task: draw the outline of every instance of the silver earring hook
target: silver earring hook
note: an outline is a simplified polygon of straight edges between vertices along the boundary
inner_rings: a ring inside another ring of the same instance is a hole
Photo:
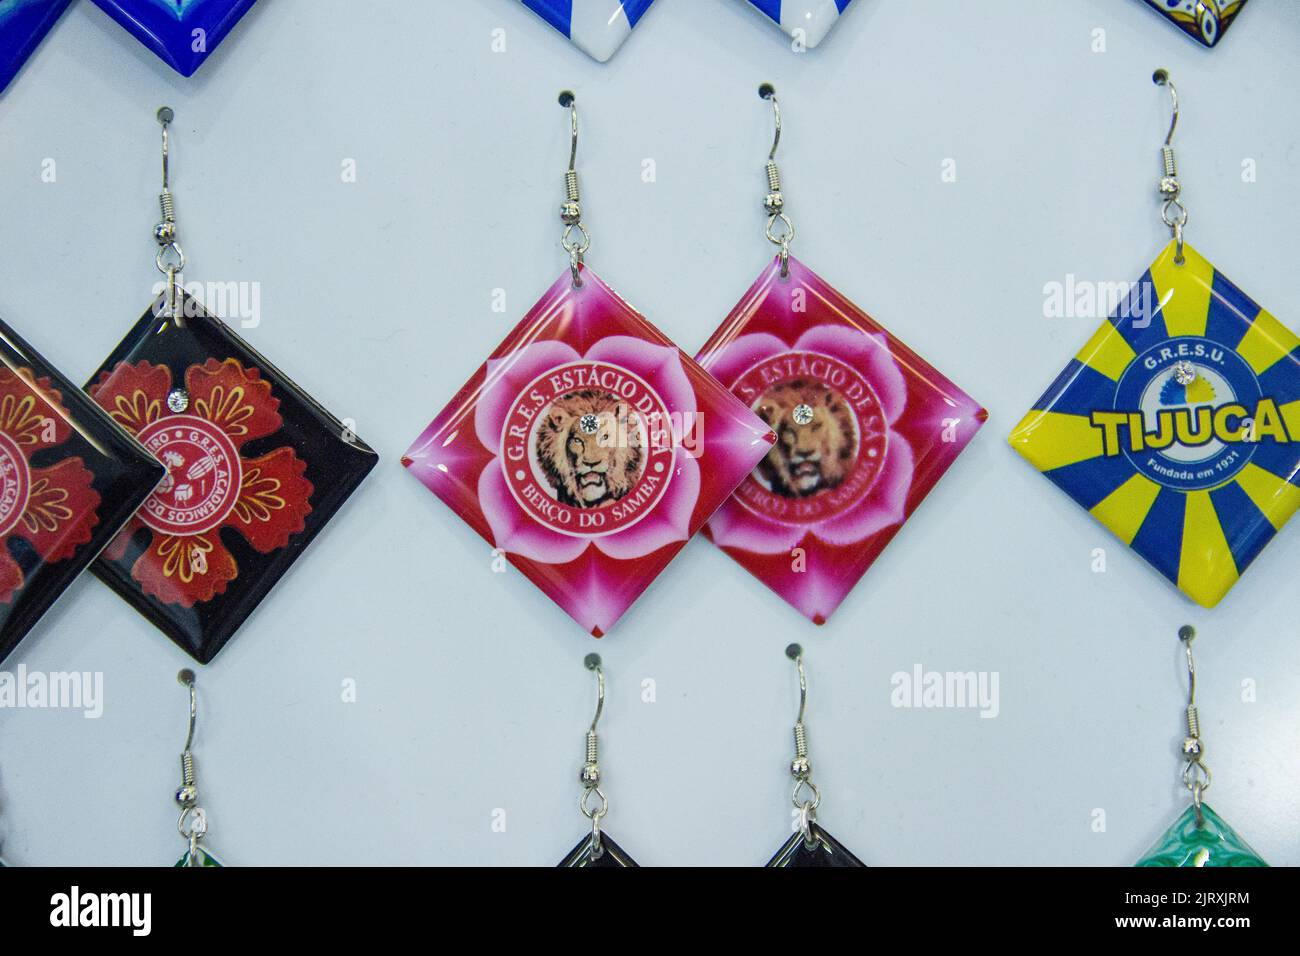
[[[164,192],[168,191],[170,183],[169,168],[169,126],[174,118],[174,112],[169,106],[163,106],[158,109],[156,117],[161,126],[162,148],[162,188]]]
[[[805,717],[807,694],[807,684],[801,646],[797,644],[791,644],[785,649],[786,656],[796,663],[798,674],[800,694],[799,707],[796,723],[802,725]]]
[[[1172,115],[1169,130],[1165,140],[1165,146],[1171,146],[1180,116],[1180,107],[1177,89],[1169,75],[1168,71],[1162,68],[1155,71],[1153,75],[1153,81],[1156,85],[1165,86],[1169,89],[1172,102]]]
[[[184,270],[186,262],[185,255],[178,242],[174,197],[170,189],[170,125],[174,119],[174,110],[165,104],[156,111],[156,118],[161,127],[162,187],[159,197],[161,219],[154,228],[154,238],[159,248],[156,257],[156,268],[168,278],[168,287],[165,305],[166,314],[175,317],[179,315],[179,302],[177,284],[177,276]]]
[[[589,732],[594,734],[603,711],[605,700],[605,681],[601,659],[598,654],[588,654],[584,661],[584,667],[595,672],[597,679],[597,707],[590,728]]]
[[[1188,702],[1187,707],[1190,709],[1195,707],[1196,688],[1196,672],[1192,646],[1195,636],[1195,629],[1188,624],[1179,629],[1179,638],[1184,644],[1189,683]]]
[[[189,669],[182,669],[177,676],[177,681],[188,690],[189,699],[187,736],[181,757],[182,782],[180,787],[175,791],[174,797],[181,810],[177,825],[178,832],[188,843],[189,851],[185,859],[189,866],[201,866],[200,843],[207,833],[208,825],[205,811],[198,804],[198,795],[194,757],[192,749],[196,725],[197,705],[196,680],[194,672]]]
[[[785,655],[797,665],[800,695],[799,711],[794,729],[795,756],[789,765],[793,779],[792,802],[799,815],[799,827],[807,847],[815,846],[818,842],[813,830],[817,809],[820,804],[820,791],[811,778],[811,765],[808,755],[806,728],[804,722],[807,699],[807,684],[802,647],[797,643],[787,646]]]
[[[1176,244],[1174,262],[1178,265],[1185,264],[1184,245],[1184,230],[1188,220],[1188,211],[1181,199],[1181,187],[1173,141],[1180,117],[1180,102],[1177,89],[1167,70],[1160,68],[1153,73],[1152,80],[1157,86],[1165,86],[1169,89],[1172,105],[1170,126],[1161,150],[1163,167],[1163,173],[1159,183],[1159,191],[1164,200],[1161,212],[1162,221],[1169,227]]]
[[[759,96],[772,104],[774,112],[775,126],[774,140],[768,157],[769,161],[774,160],[780,143],[782,132],[782,116],[779,101],[774,86],[769,83],[763,83],[759,89]]]
[[[576,95],[571,91],[565,90],[560,93],[559,98],[560,106],[570,109],[571,123],[571,149],[568,169],[571,173],[576,171],[576,160],[579,130],[578,115],[576,107]]]
[[[189,704],[188,727],[186,739],[183,751],[190,752],[192,748],[196,724],[197,707],[196,680],[194,672],[189,669],[182,669],[177,676],[178,683],[188,688]]]
[[[1205,748],[1200,736],[1199,715],[1196,700],[1197,677],[1192,647],[1196,634],[1192,626],[1186,625],[1179,629],[1178,636],[1184,647],[1188,677],[1188,701],[1185,710],[1187,734],[1182,743],[1182,750],[1186,761],[1182,775],[1184,785],[1191,793],[1198,827],[1204,827],[1203,804],[1203,794],[1209,788],[1212,777],[1209,769],[1203,762]]]
[[[590,820],[592,825],[592,840],[591,859],[597,859],[605,852],[601,840],[600,820],[609,812],[609,801],[599,785],[601,776],[599,768],[597,726],[603,711],[605,699],[605,681],[601,658],[593,652],[584,658],[584,666],[595,673],[597,678],[597,707],[586,737],[585,761],[580,775],[583,791],[578,803],[581,813]],[[593,794],[600,802],[595,808],[589,805]]]
[[[561,242],[562,246],[569,255],[573,288],[582,287],[581,269],[585,255],[591,244],[590,236],[582,221],[582,212],[576,162],[579,129],[575,93],[565,89],[559,94],[558,103],[570,111],[571,137],[571,148],[568,168],[565,177],[566,198],[560,209],[561,220],[565,227]]]
[[[760,98],[771,102],[773,108],[775,123],[774,139],[765,168],[768,186],[764,201],[764,207],[769,216],[764,236],[773,244],[778,246],[781,266],[780,274],[783,279],[789,276],[789,247],[795,236],[795,231],[791,220],[784,210],[785,204],[782,187],[780,170],[775,160],[783,130],[782,114],[775,88],[771,83],[762,83],[758,91]]]

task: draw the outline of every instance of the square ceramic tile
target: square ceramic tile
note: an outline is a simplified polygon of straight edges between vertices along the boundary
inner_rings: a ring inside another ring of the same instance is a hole
[[[578,287],[567,270],[415,441],[402,460],[411,473],[584,628],[598,638],[608,632],[767,452],[775,436],[750,410],[584,266]]]
[[[4,90],[69,5],[72,0],[0,0],[0,91]]]
[[[810,49],[819,45],[850,5],[853,0],[747,0],[776,23],[795,40],[801,41],[803,46]]]
[[[351,495],[378,460],[376,454],[347,427],[221,321],[186,294],[180,318],[166,315],[164,292],[106,360],[87,387],[93,398],[167,468],[166,476],[93,567],[94,573],[202,664],[212,660]]]
[[[705,535],[813,623],[824,624],[974,437],[988,416],[977,402],[793,256],[784,277],[778,255],[698,354],[698,362],[775,431],[777,443],[705,526]]]
[[[1172,242],[1106,322],[1068,365],[1010,436],[1011,445],[1042,473],[1193,600],[1208,608],[1217,604],[1300,506],[1300,338],[1245,294],[1188,245],[1181,266]]]
[[[183,76],[192,76],[251,7],[256,0],[93,0],[96,4],[166,63]]]
[[[113,538],[164,476],[163,467],[90,399],[49,364],[4,323],[0,321],[0,662],[14,649],[50,606]]]
[[[608,61],[621,46],[652,4],[653,0],[521,0],[522,3],[544,19],[581,49],[600,62]]]
[[[1208,47],[1216,45],[1246,5],[1247,0],[1145,0],[1146,3],[1194,39]]]

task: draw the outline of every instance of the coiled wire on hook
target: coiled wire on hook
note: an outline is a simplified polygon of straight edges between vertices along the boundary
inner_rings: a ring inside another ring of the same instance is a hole
[[[759,97],[772,103],[775,122],[774,140],[765,167],[768,185],[768,191],[764,199],[764,207],[768,214],[765,236],[767,240],[778,247],[781,265],[781,278],[789,277],[789,248],[795,237],[795,231],[792,221],[786,212],[780,171],[775,159],[780,142],[783,128],[781,110],[774,86],[768,82],[759,87]]]
[[[565,176],[565,188],[566,198],[560,209],[560,218],[565,227],[561,240],[562,247],[569,255],[573,288],[582,288],[581,270],[585,255],[591,244],[590,234],[583,223],[579,183],[576,168],[576,159],[578,139],[578,119],[575,93],[565,90],[560,93],[558,100],[561,106],[570,110],[571,126],[571,147],[569,163]]]
[[[1170,229],[1176,245],[1174,262],[1178,265],[1185,264],[1184,247],[1184,230],[1189,218],[1188,211],[1181,199],[1181,184],[1178,174],[1176,155],[1173,146],[1173,139],[1180,117],[1180,103],[1176,88],[1166,69],[1159,69],[1153,75],[1153,81],[1156,85],[1167,86],[1170,92],[1172,103],[1172,114],[1170,126],[1161,150],[1163,169],[1163,175],[1159,183],[1159,191],[1164,200],[1161,211],[1162,222]]]

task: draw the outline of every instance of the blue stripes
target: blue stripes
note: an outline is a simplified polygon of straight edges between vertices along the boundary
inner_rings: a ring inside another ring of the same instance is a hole
[[[1235,349],[1261,311],[1260,307],[1248,296],[1216,270],[1213,277],[1206,331],[1206,337]]]
[[[1099,372],[1073,358],[1052,384],[1033,406],[1034,410],[1045,410],[1089,417],[1094,410],[1105,410],[1114,408],[1116,383]]]
[[[1138,472],[1124,454],[1111,457],[1100,457],[1053,469],[1043,474],[1084,508],[1089,511]]]
[[[570,38],[572,17],[572,0],[522,0],[525,6],[532,10],[544,19],[553,27]]]
[[[1236,482],[1231,482],[1210,492],[1211,501],[1229,546],[1239,575],[1243,572],[1276,534],[1272,525],[1241,487]]]
[[[1129,294],[1118,306],[1110,320],[1136,354],[1140,355],[1152,346],[1160,344],[1169,338],[1160,307],[1158,293],[1152,275],[1148,270],[1139,282],[1129,290]]]
[[[786,33],[799,39],[805,47],[810,49],[818,45],[848,8],[852,0],[749,0],[750,4],[781,27]]]
[[[1263,395],[1276,401],[1279,407],[1300,400],[1300,347],[1280,359],[1259,375],[1259,382]],[[1296,438],[1300,440],[1300,434]]]
[[[1177,586],[1182,544],[1186,501],[1186,493],[1162,487],[1130,547],[1137,552],[1172,582]]]
[[[611,58],[652,5],[653,0],[520,0],[523,4],[595,59],[602,62]]]
[[[635,27],[641,18],[651,5],[654,0],[623,0],[623,9],[631,27]]]

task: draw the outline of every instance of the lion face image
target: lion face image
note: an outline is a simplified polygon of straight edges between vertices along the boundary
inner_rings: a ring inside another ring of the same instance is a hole
[[[857,455],[857,435],[852,413],[845,401],[834,390],[816,382],[795,380],[775,386],[763,395],[754,411],[777,433],[777,442],[758,467],[774,493],[791,498],[805,498],[840,485],[851,470]],[[804,423],[796,420],[796,409],[800,409],[799,417]]]
[[[624,402],[604,391],[589,389],[570,393],[554,401],[547,410],[537,432],[536,445],[537,459],[556,495],[559,503],[578,508],[599,508],[609,506],[629,492],[640,477],[644,466],[644,438],[639,418]]]

